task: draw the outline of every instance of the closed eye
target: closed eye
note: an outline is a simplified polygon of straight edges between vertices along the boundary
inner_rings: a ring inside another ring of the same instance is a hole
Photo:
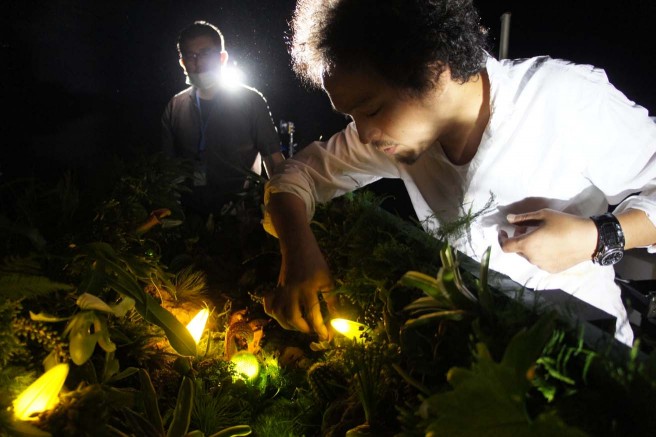
[[[368,117],[372,117],[378,114],[379,113],[381,108],[379,107],[373,111],[366,114],[364,114]]]

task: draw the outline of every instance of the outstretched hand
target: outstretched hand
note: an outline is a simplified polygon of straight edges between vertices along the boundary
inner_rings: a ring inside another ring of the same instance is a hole
[[[511,237],[503,230],[499,232],[499,243],[503,251],[507,253],[516,253],[525,258],[531,263],[548,272],[555,273],[565,270],[581,262],[590,260],[597,243],[597,230],[592,220],[582,217],[548,209],[521,214],[509,214],[507,218],[508,222],[516,226],[514,235]]]
[[[277,288],[264,295],[264,311],[275,319],[283,328],[298,331],[309,334],[316,332],[321,340],[328,340],[331,334],[322,317],[320,295],[326,303],[330,313],[334,310],[336,299],[332,293],[333,287],[333,281],[327,264],[323,256],[315,245],[310,244],[309,247],[305,247],[304,253],[289,257],[284,256]]]

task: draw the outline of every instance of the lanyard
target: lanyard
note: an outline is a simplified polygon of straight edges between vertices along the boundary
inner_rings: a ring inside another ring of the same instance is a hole
[[[205,134],[210,117],[211,109],[208,112],[207,120],[203,121],[202,111],[200,103],[200,99],[196,90],[195,94],[196,104],[198,111],[199,116],[200,132],[200,137],[198,145],[198,153],[199,157],[202,155],[206,148],[206,141]]]

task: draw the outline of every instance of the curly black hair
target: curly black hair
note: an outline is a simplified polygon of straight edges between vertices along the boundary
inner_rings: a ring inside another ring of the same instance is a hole
[[[480,25],[480,17],[471,0],[299,0],[291,24],[291,38],[289,46],[293,69],[304,82],[314,87],[321,87],[322,75],[337,65],[354,69],[371,67],[385,78],[387,82],[414,95],[420,95],[433,89],[446,65],[450,68],[452,78],[462,84],[481,71],[485,64],[487,43],[487,30]]]

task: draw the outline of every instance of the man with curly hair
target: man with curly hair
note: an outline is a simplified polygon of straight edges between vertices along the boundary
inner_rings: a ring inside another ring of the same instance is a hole
[[[631,345],[633,336],[614,276],[613,266],[626,248],[653,247],[656,242],[656,127],[645,109],[633,103],[609,83],[603,70],[544,57],[500,62],[485,52],[485,33],[471,0],[299,0],[292,24],[291,54],[295,71],[306,83],[325,89],[335,110],[348,115],[354,122],[327,141],[312,143],[285,164],[267,185],[265,228],[279,237],[282,259],[279,287],[264,298],[265,310],[285,328],[329,336],[319,309],[318,293],[333,288],[330,272],[308,224],[317,202],[324,202],[383,178],[402,178],[415,210],[428,232],[473,211],[481,211],[464,234],[453,237],[452,246],[477,260],[491,247],[490,267],[535,290],[561,289],[617,317],[616,339]],[[610,215],[609,205],[618,205]]]

